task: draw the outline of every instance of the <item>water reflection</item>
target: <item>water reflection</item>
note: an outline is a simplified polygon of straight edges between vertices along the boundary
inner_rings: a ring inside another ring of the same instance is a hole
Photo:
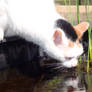
[[[16,67],[17,69],[20,68],[18,69],[24,72],[22,73],[26,73],[30,72],[29,73],[33,72],[37,72],[39,75],[40,68],[39,61],[44,59],[45,57],[45,55],[43,51],[41,54],[41,51],[39,47],[39,46],[36,45],[32,43],[27,42],[23,39],[20,38],[18,39],[12,41],[14,42],[10,41],[4,43],[0,43],[0,69],[4,69],[9,67],[13,68],[11,67]],[[29,71],[29,70],[33,70],[34,71]]]
[[[0,72],[0,92],[27,92],[25,91],[30,92],[91,92],[92,88],[91,88],[92,86],[92,75],[87,75],[84,73],[78,73],[80,74],[73,72],[75,73],[68,72],[70,73],[63,73],[55,75],[51,74],[43,74],[38,77],[35,78],[26,76],[21,74],[15,69],[9,69],[1,71]],[[89,81],[90,79],[91,81]]]
[[[46,68],[41,66],[43,66],[45,65],[40,62],[45,61],[48,59],[48,58],[44,52],[42,52],[40,48],[36,45],[32,43],[29,43],[22,39],[18,39],[20,40],[16,40],[13,42],[11,42],[0,44],[0,92],[91,92],[92,88],[92,75],[90,74],[86,75],[88,74],[82,72],[80,73],[76,73],[73,69],[72,71],[67,70],[61,71],[63,70],[57,71],[53,70],[53,67]],[[56,63],[52,64],[52,62],[50,63],[53,65]]]

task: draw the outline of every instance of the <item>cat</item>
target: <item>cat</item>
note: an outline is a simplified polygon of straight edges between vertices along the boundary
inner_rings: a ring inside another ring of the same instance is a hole
[[[57,60],[61,61],[61,64],[65,67],[71,68],[76,66],[78,61],[78,56],[80,56],[83,52],[83,47],[81,43],[80,44],[80,40],[84,32],[88,29],[89,25],[89,23],[87,22],[83,22],[75,26],[73,26],[65,19],[57,13],[55,8],[54,1],[55,0],[0,0],[0,40],[3,40],[4,37],[10,37],[8,36],[18,35],[21,37],[25,38],[27,41],[32,42],[33,42],[41,47],[48,55],[49,56]]]

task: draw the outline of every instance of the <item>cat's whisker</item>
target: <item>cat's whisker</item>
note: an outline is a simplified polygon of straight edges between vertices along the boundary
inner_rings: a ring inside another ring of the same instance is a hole
[[[46,65],[61,65],[61,63],[51,63],[49,64],[43,64]]]
[[[51,71],[55,71],[54,72],[56,71],[56,73],[60,72],[65,70],[65,66],[64,68],[61,64],[61,66],[54,68],[53,67]]]
[[[44,66],[49,67],[54,67],[61,66],[61,63],[53,63],[51,64],[44,64]]]
[[[63,68],[61,64],[60,66],[55,67],[54,70],[60,69]]]

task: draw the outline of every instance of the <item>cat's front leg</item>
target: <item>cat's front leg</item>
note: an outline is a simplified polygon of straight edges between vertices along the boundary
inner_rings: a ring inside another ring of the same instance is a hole
[[[4,38],[4,33],[8,26],[8,22],[7,11],[5,9],[1,9],[0,7],[0,40],[1,42]]]
[[[1,42],[4,38],[4,31],[1,27],[0,29],[0,40]]]

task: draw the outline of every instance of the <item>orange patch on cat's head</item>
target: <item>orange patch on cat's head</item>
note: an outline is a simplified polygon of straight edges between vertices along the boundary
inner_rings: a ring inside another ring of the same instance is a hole
[[[74,44],[76,44],[80,49],[81,47],[81,45],[78,38],[76,41],[77,42],[74,42],[70,40],[69,39],[68,46],[69,48],[73,48]]]
[[[75,26],[74,27],[74,28],[79,40],[80,40],[83,35],[84,32],[87,31],[88,27],[89,27],[89,23],[87,22],[83,22]]]
[[[73,42],[69,40],[69,43],[68,45],[71,49],[74,45],[74,42]]]

